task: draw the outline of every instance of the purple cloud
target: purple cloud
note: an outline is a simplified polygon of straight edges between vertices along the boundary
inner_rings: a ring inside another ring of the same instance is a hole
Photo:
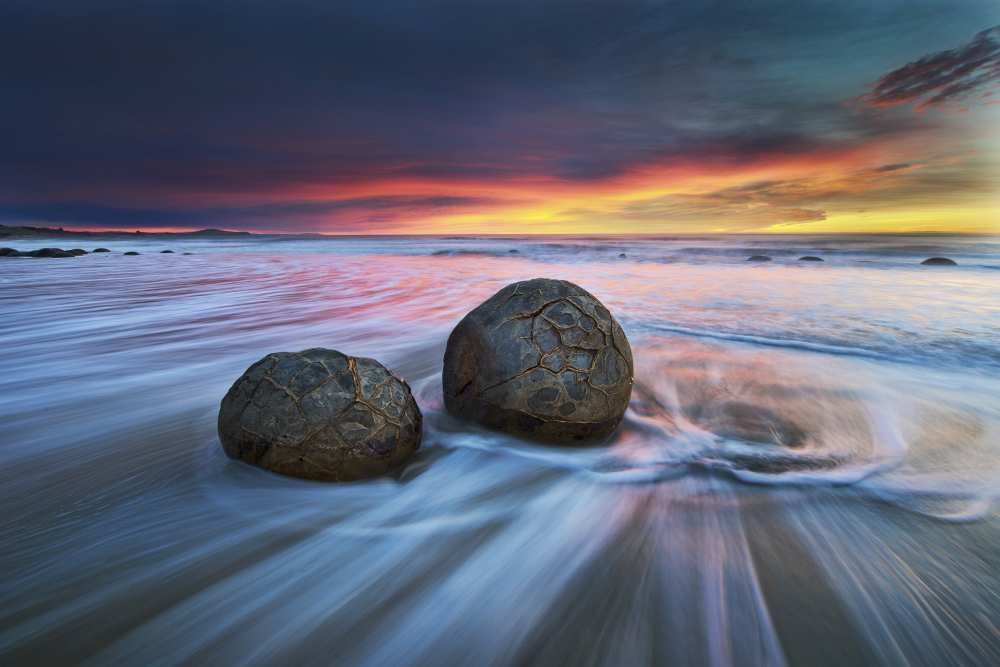
[[[959,48],[937,52],[907,64],[886,74],[873,84],[871,92],[863,98],[867,103],[880,107],[888,107],[916,102],[915,110],[919,112],[964,98],[975,91],[1000,83],[1000,25],[980,32],[967,44]]]

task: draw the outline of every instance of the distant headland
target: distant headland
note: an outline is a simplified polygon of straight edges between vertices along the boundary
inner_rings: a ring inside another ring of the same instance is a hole
[[[0,225],[0,238],[64,237],[69,238],[135,238],[139,236],[151,238],[201,238],[224,237],[249,237],[258,235],[243,231],[230,231],[218,229],[205,229],[188,232],[167,232],[119,231],[84,231],[45,227]]]

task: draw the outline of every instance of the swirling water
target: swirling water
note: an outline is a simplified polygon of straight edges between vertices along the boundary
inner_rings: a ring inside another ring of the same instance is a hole
[[[7,664],[290,664],[435,665],[532,664],[895,665],[1000,664],[1000,298],[1000,239],[979,237],[769,237],[677,238],[414,238],[175,240],[162,256],[163,240],[102,241],[116,253],[65,259],[0,259],[0,572],[0,662]],[[538,276],[572,279],[602,299],[620,319],[633,345],[637,382],[625,423],[607,444],[577,449],[542,447],[463,424],[442,411],[440,369],[446,335],[465,312],[508,282]],[[425,416],[424,445],[413,463],[394,477],[343,486],[280,477],[225,459],[214,432],[218,401],[243,368],[268,352],[316,346],[378,358],[410,382]],[[958,267],[922,267],[918,261],[933,254],[953,257]],[[763,252],[776,261],[749,265],[745,256]],[[57,243],[43,240],[11,244],[28,249]],[[804,254],[822,255],[824,263],[798,263]]]

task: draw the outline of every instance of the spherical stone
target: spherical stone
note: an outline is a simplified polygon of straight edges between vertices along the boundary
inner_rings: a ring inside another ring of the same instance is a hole
[[[373,359],[351,357],[336,351],[318,348],[296,353],[272,353],[252,365],[235,383],[222,400],[218,422],[220,439],[227,456],[282,474],[316,480],[350,481],[380,475],[404,463],[420,446],[422,416],[407,384]]]
[[[536,279],[510,284],[466,315],[450,334],[444,358],[443,383],[445,406],[450,413],[500,430],[541,441],[564,443],[607,436],[618,426],[628,405],[633,383],[633,359],[630,345],[620,325],[598,299],[575,284],[560,280]]]

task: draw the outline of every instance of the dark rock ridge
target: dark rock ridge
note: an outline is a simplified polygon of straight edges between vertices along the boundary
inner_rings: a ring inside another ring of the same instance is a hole
[[[222,400],[218,422],[220,439],[227,456],[282,474],[314,480],[348,481],[381,475],[403,464],[420,447],[422,416],[408,386],[374,359],[350,357],[334,350],[317,348],[297,353],[272,353],[252,365],[235,383]]]
[[[951,266],[956,266],[957,262],[949,258],[941,257],[931,257],[921,262],[921,265]]]
[[[74,257],[83,254],[87,254],[85,250],[80,249],[66,250],[51,247],[47,248],[43,248],[31,251],[19,251],[13,248],[6,247],[0,249],[0,257],[20,257],[43,258],[59,258]]]
[[[772,261],[772,257],[765,255],[753,255],[748,257],[746,261],[753,262],[767,262]]]
[[[815,256],[803,256],[798,259],[798,261],[809,262],[825,262],[822,258]]]
[[[510,284],[465,316],[450,334],[444,358],[443,383],[445,405],[450,413],[509,433],[547,442],[568,443],[607,436],[619,425],[629,401],[633,383],[633,360],[630,345],[620,325],[598,299],[575,284],[560,280],[536,279]]]

